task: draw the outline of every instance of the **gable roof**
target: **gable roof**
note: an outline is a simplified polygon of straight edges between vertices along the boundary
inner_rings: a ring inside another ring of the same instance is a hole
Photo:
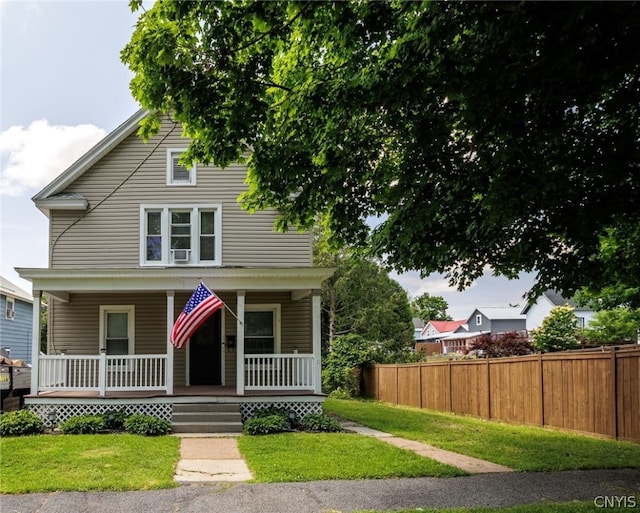
[[[434,320],[428,322],[440,333],[449,332],[453,332],[466,322],[466,320],[446,321],[440,321]]]
[[[61,194],[67,187],[137,129],[139,124],[147,115],[148,111],[144,109],[140,109],[128,119],[99,142],[34,196],[32,198],[38,208],[46,214],[49,208],[59,203],[64,208],[81,208],[84,197],[75,197],[71,198],[65,194]]]
[[[590,308],[578,306],[573,299],[567,299],[560,293],[556,291],[548,289],[538,298],[534,302],[530,303],[522,310],[521,314],[526,314],[532,306],[538,303],[541,298],[545,298],[551,303],[552,307],[568,305],[572,307],[577,311],[591,311]]]
[[[478,307],[475,311],[480,313],[488,319],[493,320],[524,319],[527,317],[521,313],[519,307]]]
[[[25,291],[14,284],[8,280],[1,276],[0,277],[0,294],[16,298],[26,302],[33,303],[33,298],[31,294]]]

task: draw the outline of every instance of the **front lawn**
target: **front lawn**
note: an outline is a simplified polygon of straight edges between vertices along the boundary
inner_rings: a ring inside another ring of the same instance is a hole
[[[440,448],[490,461],[523,471],[542,471],[607,468],[640,468],[640,444],[565,433],[550,429],[493,422],[469,417],[405,407],[370,401],[328,399],[324,404],[325,412],[401,437],[426,443]]]
[[[255,478],[255,482],[295,482],[317,480],[348,479],[376,479],[406,477],[433,476],[438,477],[465,475],[461,470],[416,455],[372,438],[360,435],[343,433],[286,433],[277,435],[255,436],[244,436],[238,439],[239,448]]]
[[[173,475],[179,456],[179,439],[171,436],[148,437],[126,434],[101,434],[97,435],[43,435],[0,438],[0,473],[2,477],[0,484],[0,493],[22,493],[64,491],[143,490],[175,487]]]

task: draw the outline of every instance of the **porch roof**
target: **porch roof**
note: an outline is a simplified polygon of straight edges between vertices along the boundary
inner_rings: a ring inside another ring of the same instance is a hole
[[[169,267],[163,268],[52,269],[48,268],[15,268],[21,277],[32,282],[33,293],[43,291],[63,301],[67,301],[71,293],[111,292],[192,291],[201,280],[210,288],[215,291],[245,290],[250,291],[289,291],[300,297],[315,289],[320,289],[322,282],[335,272],[335,268],[311,267],[273,268],[224,268]]]

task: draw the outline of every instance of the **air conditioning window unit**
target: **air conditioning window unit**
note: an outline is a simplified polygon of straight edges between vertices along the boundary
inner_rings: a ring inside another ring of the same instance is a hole
[[[9,319],[13,319],[15,316],[15,310],[9,309],[7,309],[6,312],[6,318]]]
[[[171,249],[172,258],[173,262],[178,263],[182,263],[189,262],[191,250],[189,249]]]

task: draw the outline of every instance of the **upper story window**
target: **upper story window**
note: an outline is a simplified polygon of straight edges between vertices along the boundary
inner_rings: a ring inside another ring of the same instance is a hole
[[[477,314],[476,317],[476,324],[477,326],[481,326],[482,324],[482,316],[481,314]]]
[[[180,163],[180,156],[186,150],[183,148],[169,148],[167,151],[167,185],[176,186],[183,186],[196,185],[196,166],[186,167]]]
[[[14,320],[15,316],[15,301],[13,298],[7,297],[6,300],[6,310],[5,315],[6,319]]]
[[[173,205],[169,206],[153,205],[141,205],[141,265],[221,265],[221,205]]]

